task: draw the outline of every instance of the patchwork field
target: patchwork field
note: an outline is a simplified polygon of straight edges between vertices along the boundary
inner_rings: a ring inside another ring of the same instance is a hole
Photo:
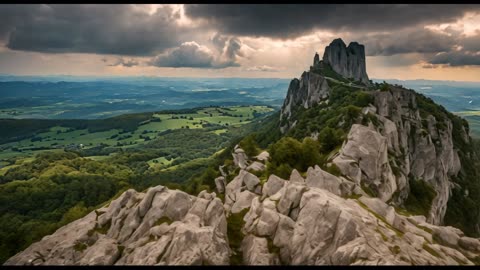
[[[150,119],[140,122],[135,129],[127,132],[120,128],[114,128],[103,131],[91,132],[88,128],[78,129],[62,126],[51,126],[48,131],[37,133],[33,136],[25,139],[0,145],[0,168],[13,165],[18,160],[32,157],[41,152],[48,151],[63,151],[64,149],[88,151],[90,149],[102,148],[126,149],[135,147],[156,139],[164,132],[180,129],[203,129],[208,127],[211,133],[217,135],[228,133],[230,127],[237,127],[249,123],[255,118],[273,112],[273,108],[265,106],[234,106],[230,107],[212,107],[202,108],[186,113],[179,113],[174,111],[166,113],[162,112],[152,114]],[[163,157],[158,157],[148,162],[151,167],[168,167],[174,160],[167,160]],[[104,155],[98,155],[86,156],[94,160],[102,160],[108,158],[108,153]]]

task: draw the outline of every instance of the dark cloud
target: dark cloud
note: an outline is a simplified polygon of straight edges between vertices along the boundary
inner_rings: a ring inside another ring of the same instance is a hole
[[[217,50],[222,51],[225,46],[226,42],[228,41],[228,37],[220,34],[221,33],[216,33],[210,40],[214,46],[215,46]]]
[[[113,54],[126,55],[151,55],[181,44],[179,33],[188,34],[187,29],[182,29],[175,23],[180,14],[168,6],[163,6],[150,16],[146,11],[132,5],[0,5],[0,38],[6,42],[6,46],[13,50],[19,50],[56,53],[76,52],[83,53]]]
[[[214,46],[217,50],[222,56],[224,58],[231,61],[235,61],[238,55],[239,56],[243,56],[242,52],[241,51],[241,46],[242,46],[241,42],[238,38],[234,37],[225,36],[218,33],[216,33],[210,40]]]
[[[475,35],[469,36],[465,38],[460,42],[460,46],[462,46],[464,50],[471,51],[480,51],[480,30],[475,31]]]
[[[474,66],[480,65],[480,53],[476,53],[463,51],[451,51],[453,52],[441,53],[436,55],[431,59],[429,61],[430,64],[438,65],[461,66],[471,66],[476,65]]]
[[[133,59],[127,59],[129,60],[122,58],[118,58],[114,63],[107,65],[110,66],[118,66],[131,67],[140,65],[140,64],[137,60]],[[102,59],[102,61],[106,62],[107,61],[106,59]]]
[[[426,24],[436,24],[453,22],[462,17],[467,11],[480,12],[480,5],[336,5],[332,4],[310,5],[185,5],[185,15],[191,19],[199,21],[190,26],[182,26],[177,23],[181,13],[169,6],[162,6],[153,14],[148,14],[144,6],[129,5],[0,5],[0,42],[12,50],[30,51],[52,53],[81,53],[114,54],[121,56],[156,56],[148,64],[156,66],[173,67],[222,68],[239,65],[239,58],[244,57],[242,47],[242,36],[279,38],[284,39],[299,37],[315,30],[326,30],[343,34],[365,45],[367,56],[401,56],[408,53],[419,53],[426,66],[433,68],[439,65],[478,65],[480,46],[480,30],[476,35],[467,37],[457,30],[449,26],[440,33],[424,28]],[[102,61],[112,66],[132,67],[141,64],[134,59],[121,57],[115,62]],[[190,40],[207,42],[203,34],[217,32],[209,41],[211,50]],[[246,70],[270,71],[260,64]]]
[[[417,63],[425,60],[426,63],[421,66],[424,68],[434,68],[450,66],[465,66],[480,65],[480,31],[476,31],[475,35],[466,36],[460,31],[447,27],[440,32],[431,30],[424,28],[410,28],[386,34],[368,35],[364,37],[357,35],[359,41],[365,45],[367,56],[399,56],[403,57],[403,54],[414,53],[420,54],[421,59],[417,59]],[[398,61],[398,58],[392,58],[392,61]]]
[[[200,68],[224,68],[232,66],[238,66],[240,65],[233,60],[235,59],[227,59],[227,61],[219,61],[215,55],[211,50],[204,46],[199,45],[195,42],[185,42],[178,47],[171,50],[164,54],[160,55],[156,57],[150,61],[150,65],[160,67],[170,67],[179,68],[183,67]]]
[[[451,50],[457,42],[455,35],[449,36],[445,34],[432,31],[428,29],[408,29],[386,34],[371,35],[364,37],[359,37],[359,41],[365,45],[366,49],[366,55],[371,56],[379,55],[388,56],[397,54],[414,53],[431,53],[446,52]]]
[[[226,44],[225,50],[224,53],[226,58],[228,59],[235,60],[237,56],[237,55],[242,56],[242,53],[240,52],[241,46],[241,42],[236,38],[230,38]]]
[[[336,5],[332,4],[312,5],[232,5],[185,5],[185,15],[195,19],[204,19],[224,33],[245,36],[266,36],[276,38],[295,38],[317,29],[333,30],[338,31],[349,30],[357,32],[374,31],[390,31],[418,25],[453,22],[463,16],[466,11],[480,11],[480,5],[392,5]]]

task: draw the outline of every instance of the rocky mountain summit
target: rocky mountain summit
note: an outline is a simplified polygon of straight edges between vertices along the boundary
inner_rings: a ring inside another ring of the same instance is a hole
[[[85,265],[209,265],[230,264],[263,265],[480,265],[480,239],[471,236],[478,232],[478,210],[475,204],[477,174],[474,161],[479,159],[473,150],[467,123],[421,95],[397,85],[370,83],[366,74],[364,47],[354,42],[347,46],[338,38],[325,49],[323,61],[315,54],[313,66],[298,79],[293,79],[279,115],[262,124],[266,129],[255,134],[266,146],[257,145],[253,136],[231,145],[231,159],[222,161],[208,191],[204,190],[196,196],[161,186],[153,187],[144,192],[129,190],[103,207],[63,227],[9,259],[5,265],[44,265],[62,264]],[[462,217],[462,221],[454,220],[455,214]],[[463,229],[444,225],[453,223]],[[272,139],[276,133],[281,135],[280,139]]]
[[[384,202],[391,202],[395,205],[403,205],[410,192],[410,182],[420,179],[432,186],[436,194],[426,219],[434,224],[442,224],[453,187],[461,188],[452,181],[458,176],[462,166],[459,154],[459,145],[470,145],[467,124],[447,112],[442,108],[411,90],[392,85],[386,86],[382,89],[352,84],[352,82],[341,81],[328,77],[329,73],[311,68],[310,72],[304,72],[300,79],[292,79],[287,95],[281,110],[280,121],[280,129],[283,134],[287,134],[301,122],[299,110],[308,109],[318,105],[329,106],[330,96],[337,93],[339,88],[345,89],[346,94],[353,93],[361,94],[367,102],[361,106],[350,124],[346,125],[345,119],[339,120],[337,126],[342,128],[348,133],[340,150],[332,154],[330,161],[339,168],[343,176],[361,186],[365,186]],[[344,42],[337,38],[326,49],[326,54],[330,54],[333,48],[344,48]],[[311,119],[304,119],[302,124],[311,125],[316,121]],[[315,55],[314,66],[323,64]],[[362,46],[352,42],[349,47]],[[314,137],[316,132],[309,134]]]
[[[342,39],[334,39],[325,49],[323,57],[323,61],[331,66],[334,71],[346,78],[352,78],[353,80],[361,82],[368,85],[370,84],[366,70],[365,51],[364,46],[356,42],[351,42],[347,47]],[[314,67],[321,62],[314,61]]]
[[[281,113],[282,117],[289,118],[293,108],[300,105],[307,109],[318,103],[327,99],[329,86],[328,81],[334,81],[342,80],[349,81],[350,85],[354,82],[359,82],[365,86],[371,85],[371,83],[366,72],[365,50],[363,45],[353,42],[347,47],[342,39],[335,39],[325,49],[322,61],[319,59],[319,55],[315,53],[313,64],[310,68],[310,71],[306,71],[301,75],[300,79],[293,79],[290,83]]]

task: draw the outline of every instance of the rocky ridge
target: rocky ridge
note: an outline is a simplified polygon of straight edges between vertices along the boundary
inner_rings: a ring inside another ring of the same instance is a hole
[[[232,254],[240,254],[243,264],[250,265],[412,265],[472,265],[480,261],[480,239],[467,237],[457,228],[437,226],[427,222],[425,216],[409,216],[401,214],[378,198],[369,197],[354,183],[344,178],[335,176],[316,166],[309,168],[304,176],[294,169],[288,179],[282,179],[272,174],[265,182],[247,170],[241,169],[236,177],[225,186],[225,204],[213,193],[201,192],[197,197],[161,186],[148,189],[145,194],[129,190],[107,205],[61,228],[8,260],[4,265],[53,265],[57,264],[78,265],[207,265],[230,264]],[[240,214],[244,224],[239,229],[243,235],[239,250],[232,250],[227,235],[227,217]],[[267,152],[251,159],[241,151],[235,151],[233,155],[241,153],[247,163],[259,162],[265,165]]]
[[[437,226],[428,222],[425,216],[412,216],[399,214],[395,209],[378,198],[370,197],[356,184],[342,177],[335,176],[317,166],[309,168],[304,178],[298,171],[293,170],[289,179],[282,179],[272,174],[263,185],[261,194],[251,193],[251,196],[241,196],[250,190],[248,183],[263,183],[257,177],[247,171],[241,170],[238,176],[227,185],[226,197],[239,198],[233,203],[239,205],[236,209],[228,206],[231,202],[225,201],[226,216],[239,213],[245,209],[249,209],[243,218],[245,223],[241,230],[245,236],[242,242],[243,263],[269,265],[275,264],[312,265],[425,265],[429,264],[452,265],[470,265],[478,262],[480,249],[480,239],[467,237],[459,230],[452,227]]]
[[[229,263],[230,250],[227,237],[227,227],[222,201],[213,194],[202,192],[196,197],[177,190],[170,190],[162,186],[150,188],[144,193],[139,193],[133,190],[128,190],[119,197],[107,205],[90,213],[86,216],[59,229],[53,234],[45,237],[40,241],[33,244],[25,250],[6,261],[4,265],[166,265],[181,265],[204,264],[216,265]]]

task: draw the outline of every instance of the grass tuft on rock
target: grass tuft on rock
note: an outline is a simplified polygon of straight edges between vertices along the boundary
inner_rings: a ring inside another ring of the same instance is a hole
[[[241,250],[241,244],[243,240],[244,236],[242,229],[245,224],[244,217],[249,210],[249,208],[247,208],[238,213],[234,214],[232,213],[227,219],[227,234],[230,247],[232,251],[232,254],[230,258],[230,265],[243,265],[243,254]]]
[[[153,227],[154,226],[157,226],[162,224],[163,223],[167,223],[169,225],[174,222],[169,218],[170,217],[164,216],[160,218],[154,223]]]
[[[88,246],[84,243],[78,242],[73,246],[75,247],[73,247],[75,251],[83,252]]]

